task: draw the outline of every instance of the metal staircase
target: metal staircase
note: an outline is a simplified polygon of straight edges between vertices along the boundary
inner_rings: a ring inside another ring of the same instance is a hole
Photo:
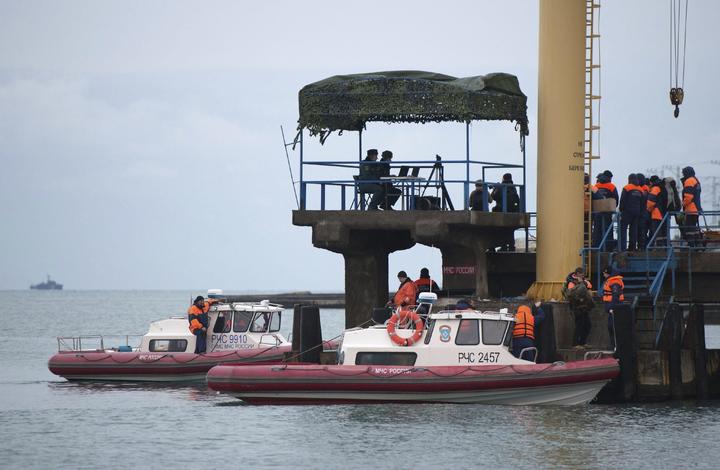
[[[599,143],[598,134],[600,129],[599,120],[600,80],[595,80],[595,71],[599,71],[600,66],[599,55],[599,12],[600,4],[593,0],[586,0],[585,19],[586,23],[585,46],[585,91],[584,114],[584,147],[583,154],[584,172],[592,177],[592,161],[600,158],[598,154],[598,148],[594,148],[594,138]],[[589,249],[592,245],[591,189],[590,185],[586,185],[584,193],[585,201],[584,209],[585,215],[584,248]],[[588,273],[592,268],[592,259],[588,257],[586,269]],[[598,101],[597,111],[594,106],[594,101]]]
[[[674,251],[670,250],[660,256],[650,256],[647,252],[643,255],[628,256],[619,268],[623,275],[625,302],[631,302],[636,316],[636,330],[639,349],[654,349],[655,347],[662,320],[658,311],[658,303],[662,300],[672,300],[669,296],[665,298],[661,297],[663,285],[668,272],[676,268],[677,262],[673,255]]]

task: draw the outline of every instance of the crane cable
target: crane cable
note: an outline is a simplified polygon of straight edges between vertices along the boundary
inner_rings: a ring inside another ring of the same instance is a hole
[[[684,20],[682,19],[683,13],[682,0],[670,0],[670,89],[670,98],[671,104],[675,106],[674,115],[676,119],[679,115],[679,105],[683,103],[684,93],[685,68],[686,60],[687,26],[688,0],[684,0]],[[682,36],[682,58],[680,54],[681,34]],[[681,63],[682,61],[682,75],[680,75]]]

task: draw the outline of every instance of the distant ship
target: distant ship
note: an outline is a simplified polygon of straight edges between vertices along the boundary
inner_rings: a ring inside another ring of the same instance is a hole
[[[49,275],[47,275],[47,281],[37,284],[30,286],[30,289],[41,290],[62,290],[63,285],[58,283],[51,279]]]

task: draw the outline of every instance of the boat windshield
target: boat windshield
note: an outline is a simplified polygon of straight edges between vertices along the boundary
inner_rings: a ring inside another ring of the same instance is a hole
[[[482,340],[485,345],[499,345],[503,343],[508,323],[508,321],[483,319],[482,322]]]
[[[260,312],[262,313],[257,313],[251,327],[251,332],[256,332],[261,333],[267,331],[269,324],[270,317],[270,313],[266,312]]]
[[[234,312],[233,325],[233,332],[247,332],[249,326],[253,316],[253,312],[242,311]]]

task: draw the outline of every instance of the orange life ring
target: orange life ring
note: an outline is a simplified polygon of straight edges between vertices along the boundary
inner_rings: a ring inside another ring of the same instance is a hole
[[[424,323],[418,314],[414,311],[400,309],[393,314],[387,324],[387,331],[392,341],[396,344],[402,346],[409,346],[416,343],[421,338],[424,327]],[[402,337],[397,334],[396,330],[398,323],[405,321],[409,319],[414,325],[413,334],[407,338]]]

